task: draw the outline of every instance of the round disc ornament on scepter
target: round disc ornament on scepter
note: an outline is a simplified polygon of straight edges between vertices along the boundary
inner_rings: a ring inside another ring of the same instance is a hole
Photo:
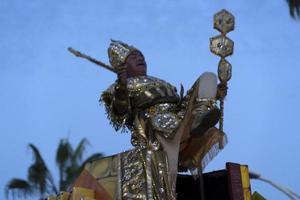
[[[229,12],[227,10],[223,9],[214,15],[214,28],[220,32],[221,34],[217,36],[210,38],[210,48],[211,52],[220,57],[220,60],[218,66],[218,77],[221,83],[224,87],[227,87],[227,82],[231,79],[232,73],[232,66],[225,58],[233,54],[234,44],[234,42],[226,36],[227,33],[233,30],[234,30],[235,23],[235,19],[233,15]],[[224,97],[221,97],[220,102],[220,108],[221,112],[219,124],[219,130],[223,132],[224,109]]]

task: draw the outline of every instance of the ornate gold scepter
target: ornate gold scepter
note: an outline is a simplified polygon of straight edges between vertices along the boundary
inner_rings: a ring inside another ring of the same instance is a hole
[[[234,30],[235,23],[235,19],[233,15],[229,12],[227,10],[223,9],[214,15],[214,28],[220,32],[221,32],[221,35],[220,35],[210,38],[210,51],[216,55],[220,56],[221,60],[219,61],[218,68],[218,77],[221,83],[222,84],[227,87],[227,82],[231,79],[232,73],[232,67],[230,63],[224,58],[233,54],[233,52],[234,42],[226,36],[227,33],[233,30]],[[220,107],[221,113],[219,123],[219,130],[223,132],[224,109],[224,98],[223,96],[220,100]]]

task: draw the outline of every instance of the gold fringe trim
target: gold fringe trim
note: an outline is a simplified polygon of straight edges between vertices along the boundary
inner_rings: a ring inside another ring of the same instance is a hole
[[[227,137],[225,133],[220,131],[216,128],[211,128],[200,137],[198,138],[192,138],[188,143],[184,149],[179,153],[179,161],[180,167],[182,167],[190,170],[191,171],[195,169],[199,169],[199,168],[203,170],[207,165],[224,147],[227,143]]]

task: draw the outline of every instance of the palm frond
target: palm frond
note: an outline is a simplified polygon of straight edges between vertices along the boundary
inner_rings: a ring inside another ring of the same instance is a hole
[[[79,143],[74,151],[73,158],[74,165],[75,163],[78,164],[81,162],[81,161],[84,153],[86,149],[86,147],[89,143],[87,139],[85,138],[83,138]]]
[[[48,169],[38,149],[33,144],[29,144],[29,148],[32,150],[33,156],[33,160],[34,160],[33,164],[29,167],[28,172],[28,179],[36,188],[37,186],[41,194],[45,193],[46,192],[47,182]]]
[[[32,151],[33,155],[33,158],[34,162],[43,162],[44,164],[44,161],[37,147],[34,145],[30,143],[28,146],[28,148]]]
[[[47,184],[47,178],[48,174],[47,169],[42,163],[34,163],[29,167],[28,172],[28,180],[36,187],[37,187],[41,194],[43,194],[46,192]]]
[[[68,141],[67,139],[61,139],[56,152],[56,164],[57,164],[59,168],[64,168],[71,160],[73,154],[73,150],[71,145]]]
[[[22,179],[14,178],[10,180],[5,187],[5,193],[7,200],[11,194],[12,198],[13,196],[13,200],[17,195],[17,197],[22,198],[22,197],[25,198],[31,196],[32,196],[36,193],[35,192],[33,188],[28,181]]]
[[[287,4],[288,2],[291,17],[296,18],[298,18],[299,20],[300,16],[300,0],[287,0]]]
[[[33,163],[29,166],[28,171],[27,180],[19,179],[15,178],[8,182],[5,188],[5,190],[7,197],[11,194],[14,199],[15,196],[20,197],[34,196],[39,196],[42,198],[47,195],[52,194],[59,194],[52,175],[39,151],[37,147],[33,144],[29,144],[28,147],[32,151],[33,159]],[[85,164],[89,162],[103,157],[103,153],[97,153],[90,156],[87,159],[83,160],[83,156],[86,149],[88,142],[85,138],[80,141],[75,150],[74,151],[71,145],[67,139],[61,139],[57,149],[56,156],[56,163],[59,168],[60,175],[59,190],[67,190],[68,188],[80,174],[83,169]]]
[[[59,169],[59,174],[60,180],[59,185],[59,189],[62,190],[65,184],[64,181],[65,183],[66,172],[65,172],[67,167],[71,165],[73,154],[73,149],[71,145],[67,139],[61,139],[58,146],[56,153],[56,163]]]
[[[66,178],[64,182],[62,183],[61,188],[65,189],[69,189],[68,188],[75,180],[79,175],[81,172],[81,171],[78,166],[76,166],[70,165],[66,170]]]
[[[42,196],[45,193],[51,188],[53,192],[57,193],[57,190],[50,171],[48,169],[37,147],[32,144],[29,144],[29,148],[32,150],[34,162],[33,163],[28,169],[28,180],[34,187],[38,188],[39,191]]]

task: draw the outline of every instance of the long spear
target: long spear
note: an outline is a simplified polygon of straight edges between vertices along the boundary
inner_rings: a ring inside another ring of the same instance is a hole
[[[70,52],[76,56],[77,57],[83,58],[88,60],[93,63],[106,69],[112,72],[117,73],[115,69],[109,65],[106,64],[98,60],[76,50],[71,47],[69,47],[68,50]]]

